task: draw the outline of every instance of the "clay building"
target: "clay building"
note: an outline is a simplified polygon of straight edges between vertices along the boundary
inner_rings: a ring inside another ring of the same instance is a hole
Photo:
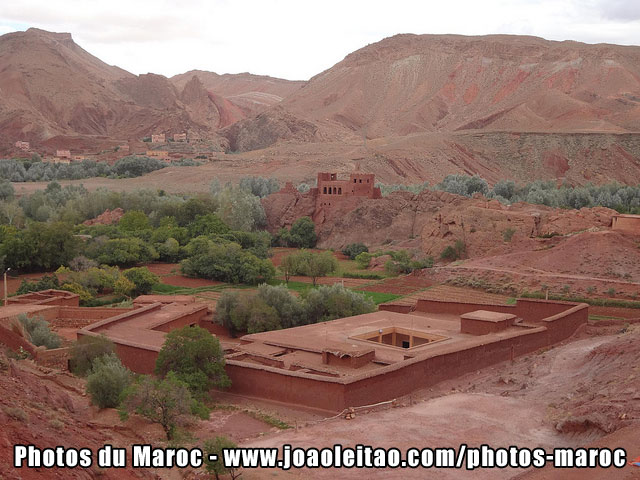
[[[588,320],[588,304],[518,299],[515,305],[481,304],[425,300],[414,302],[382,305],[378,312],[288,329],[248,335],[241,338],[241,344],[226,346],[226,370],[232,381],[231,392],[336,412],[349,407],[366,405],[391,400],[448,379],[555,344],[569,337]]]
[[[71,155],[70,150],[62,150],[58,149],[57,151],[56,149],[56,153],[55,157],[58,158],[62,158],[71,159]]]
[[[23,151],[29,151],[30,149],[30,143],[28,142],[22,141],[18,141],[15,143],[15,147]]]
[[[154,158],[164,159],[168,159],[169,155],[170,154],[166,151],[156,150],[147,150],[146,152],[146,156]]]
[[[151,139],[151,143],[164,143],[166,142],[166,138],[164,133],[162,134],[152,134]]]
[[[612,229],[615,230],[627,233],[631,233],[640,235],[640,215],[620,214],[613,216],[612,221]]]
[[[384,303],[378,312],[287,329],[246,335],[235,341],[221,340],[226,362],[225,368],[232,381],[231,393],[277,401],[332,412],[394,399],[445,380],[548,347],[566,339],[588,320],[588,304],[528,299],[518,299],[514,305],[418,299]],[[191,296],[144,296],[136,299],[132,308],[78,308],[78,295],[50,290],[11,298],[8,306],[0,308],[0,341],[15,349],[21,347],[30,351],[39,363],[63,365],[69,349],[38,350],[11,329],[10,319],[21,313],[41,315],[55,327],[72,326],[78,337],[104,335],[115,343],[117,353],[125,366],[138,373],[152,373],[167,332],[188,325],[199,325],[215,333],[217,327],[206,304],[199,303]]]
[[[187,140],[187,134],[185,133],[181,133],[179,134],[174,134],[173,137],[173,141],[176,142],[186,142]]]

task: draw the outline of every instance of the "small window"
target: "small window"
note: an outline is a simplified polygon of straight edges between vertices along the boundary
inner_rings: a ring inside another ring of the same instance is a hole
[[[326,194],[327,194],[327,189],[326,185],[323,189],[323,193]]]
[[[362,179],[361,180],[360,178],[359,183],[362,183]]]
[[[369,183],[369,179],[367,179],[367,183]]]
[[[338,194],[341,195],[342,194],[342,190],[340,186],[338,189]]]
[[[353,181],[354,184],[358,182],[357,181],[355,178]]]

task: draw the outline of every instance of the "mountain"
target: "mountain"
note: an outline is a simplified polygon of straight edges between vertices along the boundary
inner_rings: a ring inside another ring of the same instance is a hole
[[[525,182],[535,178],[575,184],[612,181],[633,182],[640,177],[640,47],[549,41],[534,37],[499,35],[472,37],[453,35],[397,35],[364,47],[305,83],[248,74],[226,75],[194,70],[169,78],[153,74],[137,76],[101,61],[76,45],[70,35],[33,29],[0,36],[0,153],[11,152],[16,140],[26,140],[45,153],[59,147],[91,151],[159,133],[187,132],[212,150],[232,152],[235,167],[271,156],[281,169],[295,163],[291,179],[311,181],[320,165],[345,173],[357,163],[387,183],[437,182],[450,173],[478,174],[492,183],[505,178]]]
[[[174,76],[169,80],[179,89],[183,89],[187,83],[195,77],[201,82],[206,89],[217,97],[220,97],[239,109],[243,118],[257,115],[268,108],[280,103],[283,99],[296,91],[307,82],[301,81],[292,81],[266,76],[259,76],[248,73],[219,75],[217,73],[199,70],[193,70],[188,72]],[[223,122],[222,126],[229,126],[232,122]],[[241,119],[234,115],[233,120]]]
[[[330,128],[340,127],[373,138],[388,136],[403,136],[421,132],[475,130],[534,132],[638,132],[640,128],[640,48],[609,45],[590,45],[574,42],[553,42],[534,37],[499,35],[472,37],[449,35],[398,35],[358,50],[330,69],[312,78],[304,88],[287,98],[282,106],[292,114]]]
[[[614,179],[626,182],[640,173],[640,47],[548,41],[541,38],[503,35],[472,37],[453,35],[398,35],[367,46],[349,55],[336,65],[312,78],[306,85],[287,97],[276,107],[261,113],[262,122],[246,119],[220,132],[240,151],[301,141],[300,132],[314,132],[314,136],[302,135],[306,142],[343,142],[349,159],[360,160],[378,173],[393,170],[403,183],[439,179],[450,173],[480,174],[491,181],[507,178],[523,181],[533,178],[556,179],[573,183],[598,182]],[[246,138],[263,140],[259,142],[243,142]]]
[[[200,138],[223,143],[215,131],[280,101],[283,95],[297,88],[302,83],[249,75],[218,75],[208,72],[191,72],[170,80],[161,75],[149,74],[137,76],[117,67],[106,64],[77,45],[69,33],[54,33],[32,28],[24,32],[16,32],[0,36],[0,151],[8,151],[17,140],[29,141],[46,152],[71,145],[76,150],[94,150],[129,140],[140,140],[154,133],[189,133],[192,138]],[[265,97],[260,106],[246,106],[252,102],[257,105],[261,96]],[[221,80],[212,83],[214,76]]]

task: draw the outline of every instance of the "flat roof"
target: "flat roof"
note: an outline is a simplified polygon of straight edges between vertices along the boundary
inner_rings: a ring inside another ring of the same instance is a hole
[[[512,314],[483,310],[478,310],[461,315],[461,318],[466,319],[483,321],[488,322],[492,322],[496,323],[506,321],[511,319],[516,318],[516,315]]]

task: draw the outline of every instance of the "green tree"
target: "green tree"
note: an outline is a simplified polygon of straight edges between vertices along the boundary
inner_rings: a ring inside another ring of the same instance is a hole
[[[158,423],[163,429],[168,440],[172,440],[178,427],[188,422],[196,412],[203,418],[207,418],[206,409],[202,409],[202,404],[193,398],[187,384],[177,378],[173,372],[169,372],[164,379],[155,379],[149,376],[141,376],[123,392],[123,399],[119,410],[121,419],[126,420],[131,413],[139,414],[154,423]]]
[[[194,221],[189,224],[188,229],[189,237],[194,238],[203,235],[222,235],[230,232],[230,228],[215,214],[210,213],[205,215],[197,215]]]
[[[217,338],[204,329],[197,326],[193,327],[186,326],[180,329],[174,330],[167,335],[163,346],[156,361],[155,373],[163,377],[170,372],[174,372],[177,378],[187,384],[190,390],[196,397],[200,398],[212,388],[223,388],[231,385],[224,369],[224,356]]]
[[[135,285],[135,290],[133,293],[136,295],[148,294],[155,285],[159,283],[159,278],[146,267],[136,267],[124,271],[123,276],[125,277]]]
[[[310,217],[301,217],[292,224],[289,234],[289,246],[300,248],[311,248],[315,247],[317,240],[317,236],[315,230],[315,225]]]
[[[223,460],[224,456],[223,450],[235,448],[238,446],[232,441],[224,436],[218,436],[212,439],[208,439],[203,446],[205,467],[208,473],[215,476],[216,480],[220,480],[220,475],[229,475],[232,480],[238,478],[239,475],[236,468],[226,468]],[[216,455],[217,461],[210,461],[210,455]]]
[[[139,238],[117,238],[107,240],[93,247],[92,252],[95,259],[102,264],[123,266],[132,265],[139,263],[147,263],[158,258],[158,253],[154,248]]]
[[[86,388],[92,402],[100,408],[114,408],[120,405],[124,391],[128,387],[131,382],[131,373],[127,368],[123,366],[120,360],[114,353],[97,357],[92,363],[92,368],[87,380]]]
[[[275,274],[275,269],[269,260],[259,258],[244,249],[238,244],[234,242],[215,242],[205,237],[198,237],[190,242],[186,248],[187,258],[181,262],[182,272],[186,275],[223,281],[231,283],[238,283],[255,284],[269,281]]]
[[[355,259],[356,263],[358,264],[359,268],[364,269],[368,268],[373,257],[373,255],[367,252],[362,252],[356,256]]]
[[[306,323],[314,323],[373,312],[376,307],[372,300],[361,293],[355,292],[346,288],[339,284],[335,284],[331,286],[321,286],[315,289],[309,290],[305,296]]]
[[[298,263],[299,259],[298,255],[294,254],[290,254],[283,257],[279,267],[283,274],[285,278],[285,282],[288,284],[290,277],[295,274],[298,270]]]
[[[149,230],[151,227],[148,217],[144,212],[140,211],[128,211],[123,215],[118,224],[118,228],[124,232],[131,232],[129,233],[138,232],[144,230]]]
[[[337,270],[338,264],[336,259],[331,252],[316,253],[305,250],[298,254],[298,272],[304,275],[312,278],[312,283],[315,286],[319,277],[325,276]]]

